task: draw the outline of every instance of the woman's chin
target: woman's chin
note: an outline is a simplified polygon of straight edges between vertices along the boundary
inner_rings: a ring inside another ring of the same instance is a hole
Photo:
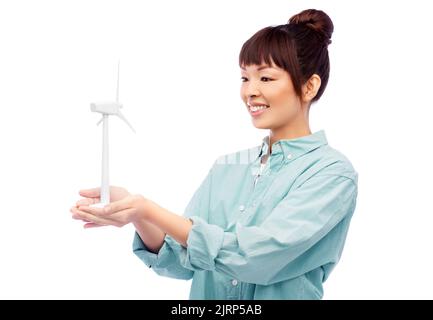
[[[264,122],[263,122],[252,120],[253,126],[258,129],[269,129],[270,126]]]

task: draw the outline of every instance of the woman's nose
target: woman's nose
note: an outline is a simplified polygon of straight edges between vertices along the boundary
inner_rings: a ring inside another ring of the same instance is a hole
[[[257,84],[250,82],[246,88],[245,89],[245,95],[250,98],[256,96],[260,95],[260,91]]]

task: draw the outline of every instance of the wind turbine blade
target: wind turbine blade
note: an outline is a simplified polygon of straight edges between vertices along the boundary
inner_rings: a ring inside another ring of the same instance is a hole
[[[131,129],[134,133],[136,133],[135,129],[132,126],[120,111],[119,109],[119,113],[118,111],[117,116],[123,120]]]
[[[104,117],[102,115],[101,119],[97,122],[97,126],[98,125],[103,121]]]
[[[116,102],[119,103],[119,83],[120,67],[120,59],[118,62],[118,68],[117,83],[116,99]]]

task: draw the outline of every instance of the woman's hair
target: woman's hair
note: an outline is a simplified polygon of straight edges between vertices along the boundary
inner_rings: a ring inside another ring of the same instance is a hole
[[[239,56],[239,63],[240,67],[253,64],[259,65],[264,62],[269,65],[272,65],[271,58],[275,65],[287,71],[290,76],[293,83],[296,94],[301,98],[302,92],[302,87],[313,74],[317,74],[321,79],[321,86],[312,102],[319,100],[325,89],[329,78],[330,65],[327,46],[331,43],[331,37],[334,29],[333,24],[329,16],[323,11],[312,9],[307,9],[291,17],[287,24],[265,27],[257,32],[243,44]]]

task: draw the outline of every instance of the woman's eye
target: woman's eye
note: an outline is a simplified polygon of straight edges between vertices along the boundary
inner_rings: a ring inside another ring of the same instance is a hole
[[[273,79],[266,77],[261,77],[261,81],[262,80],[265,82],[271,81]],[[241,77],[241,81],[244,82],[248,80],[246,77]]]

